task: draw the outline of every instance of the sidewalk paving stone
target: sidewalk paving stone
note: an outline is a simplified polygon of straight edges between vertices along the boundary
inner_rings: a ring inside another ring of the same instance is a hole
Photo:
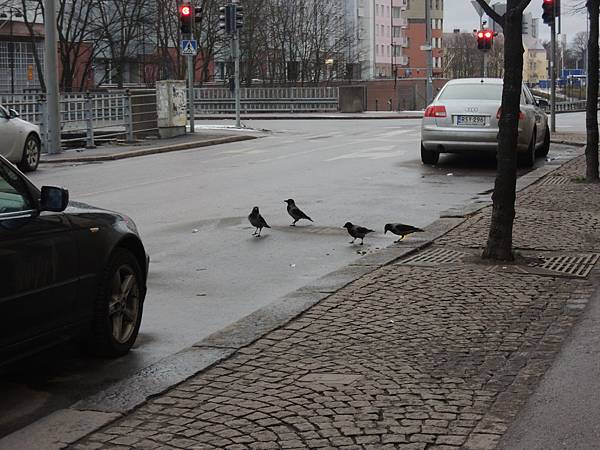
[[[435,241],[426,251],[438,248],[457,250],[455,260],[426,265],[407,258],[375,269],[323,299],[292,321],[255,340],[225,360],[156,397],[129,414],[75,444],[72,449],[147,448],[320,448],[493,449],[554,359],[598,284],[600,270],[597,263],[588,277],[571,277],[501,269],[521,267],[524,263],[491,264],[473,256],[479,255],[488,233],[490,208],[486,208]],[[566,178],[558,185],[537,183],[519,193],[515,223],[515,246],[526,254],[600,251],[600,186],[576,181],[583,167],[581,156],[549,176]]]

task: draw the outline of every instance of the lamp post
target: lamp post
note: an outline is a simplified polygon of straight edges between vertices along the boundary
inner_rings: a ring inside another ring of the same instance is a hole
[[[15,93],[14,73],[15,63],[15,47],[14,43],[13,22],[13,17],[22,17],[22,13],[17,9],[11,6],[4,6],[9,12],[9,16],[4,12],[0,13],[0,18],[7,19],[9,20],[9,43],[10,47],[9,52],[10,82],[10,89],[11,95]],[[16,13],[13,15],[13,11]]]

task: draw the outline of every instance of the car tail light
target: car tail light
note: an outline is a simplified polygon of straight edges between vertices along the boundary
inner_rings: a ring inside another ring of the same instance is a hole
[[[431,105],[425,110],[424,117],[441,117],[439,118],[447,117],[447,114],[445,106],[441,105]]]
[[[496,117],[499,121],[502,115],[502,108],[501,106],[498,110]],[[520,120],[524,120],[525,118],[525,114],[521,111],[519,111],[518,119]]]

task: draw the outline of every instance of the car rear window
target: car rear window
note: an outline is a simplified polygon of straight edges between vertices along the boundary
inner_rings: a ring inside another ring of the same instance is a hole
[[[503,86],[500,84],[478,83],[476,84],[450,84],[445,87],[440,94],[439,99],[442,100],[473,100],[477,99],[482,100],[495,100],[500,101],[502,98],[502,92]]]

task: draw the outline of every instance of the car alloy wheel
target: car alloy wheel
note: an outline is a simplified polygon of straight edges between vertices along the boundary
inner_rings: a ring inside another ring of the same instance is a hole
[[[143,279],[139,263],[133,254],[125,248],[117,248],[106,267],[102,276],[94,307],[92,321],[88,341],[88,347],[91,353],[101,356],[115,357],[125,355],[135,342],[141,322],[142,316],[144,292],[141,284]]]
[[[108,313],[112,328],[112,335],[115,341],[121,344],[125,344],[131,337],[135,330],[140,308],[140,293],[137,279],[132,268],[125,264],[123,264],[115,271],[112,282],[112,290],[110,300]]]
[[[24,146],[22,158],[19,164],[19,168],[25,172],[32,171],[36,170],[39,164],[40,158],[40,144],[38,139],[34,136],[30,134],[27,139]]]

